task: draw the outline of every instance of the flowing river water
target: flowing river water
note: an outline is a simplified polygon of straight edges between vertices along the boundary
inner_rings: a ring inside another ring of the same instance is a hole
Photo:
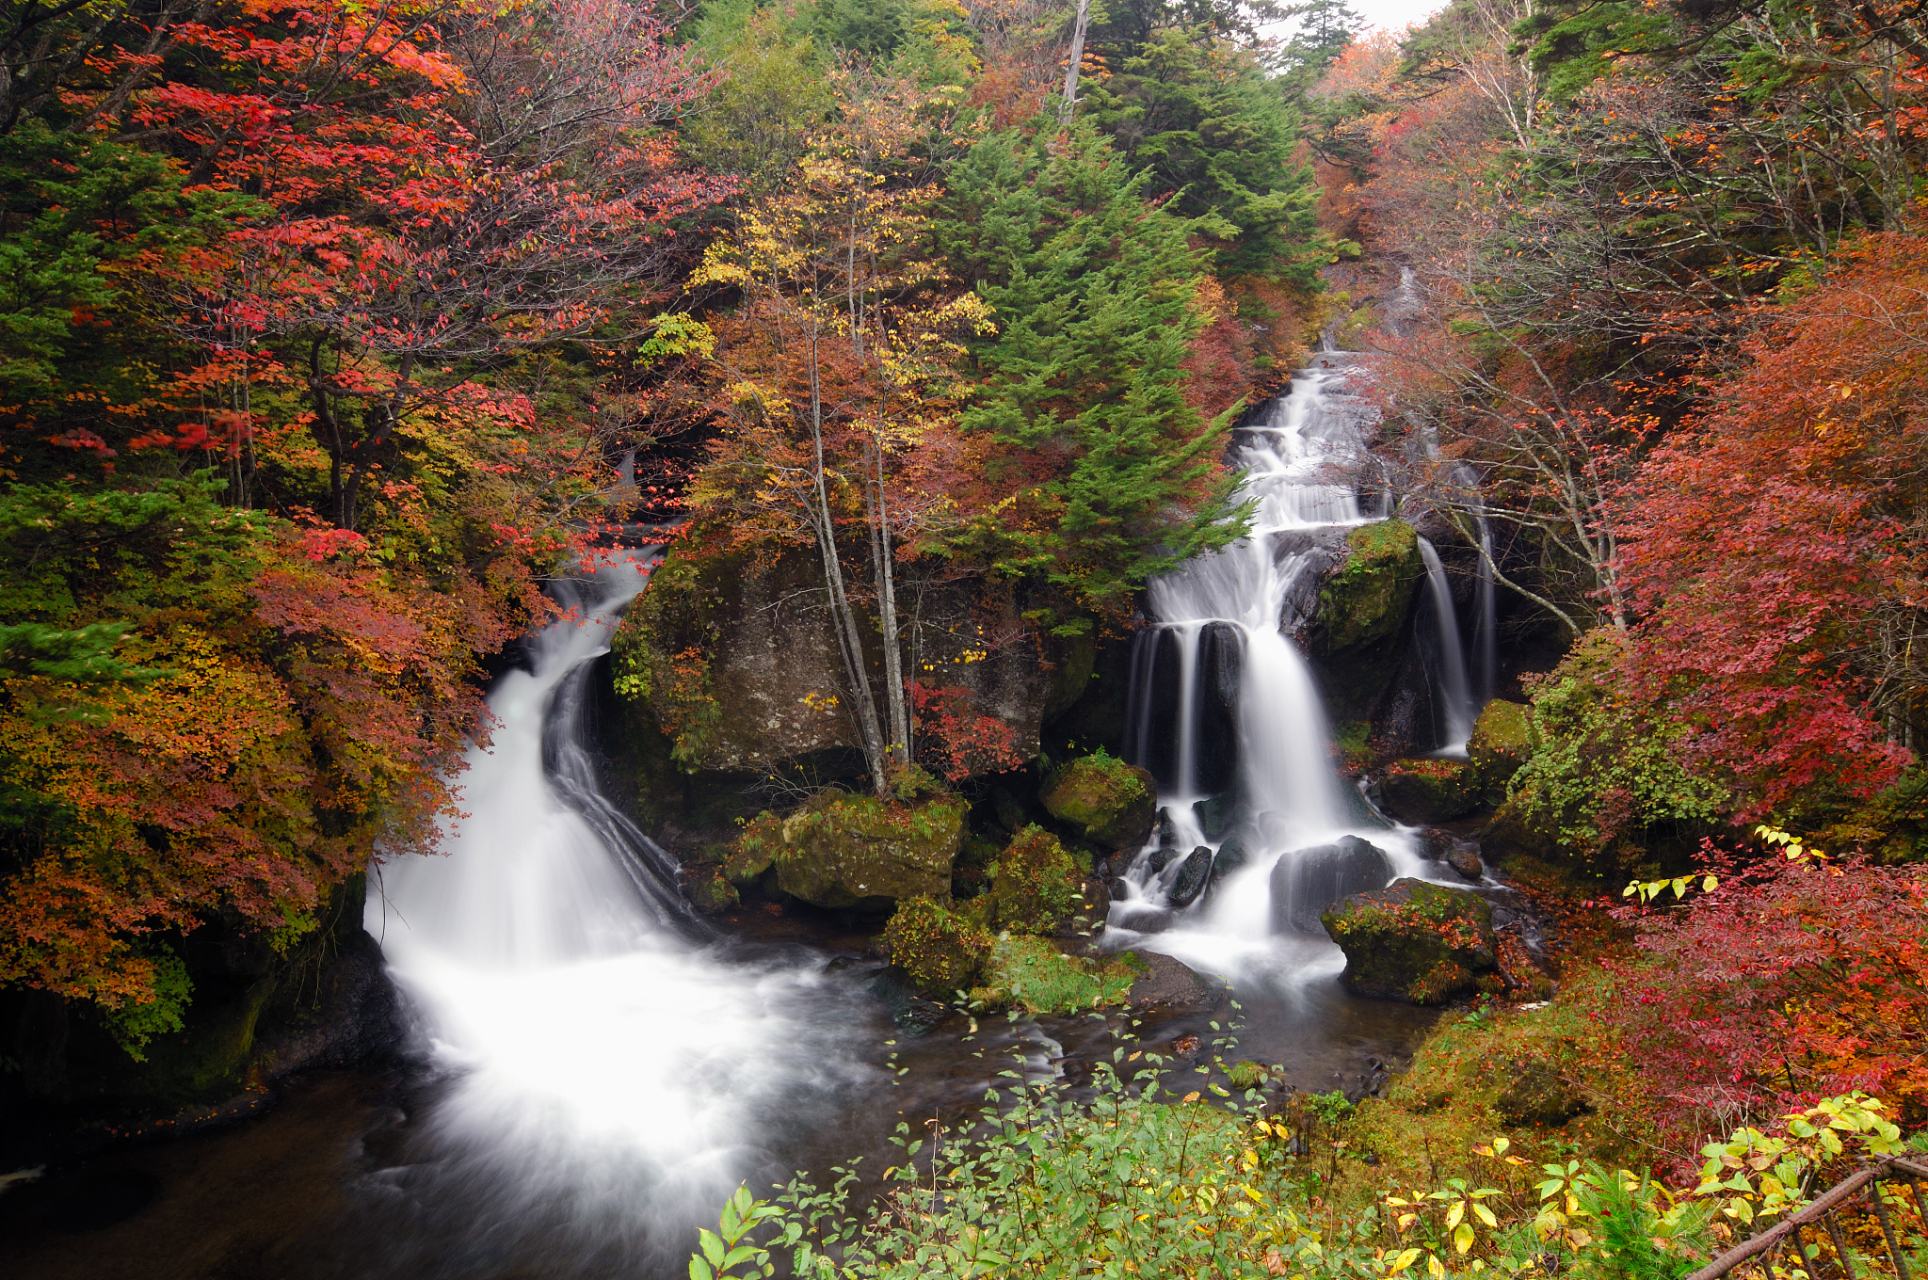
[[[858,1155],[881,1167],[896,1123],[968,1116],[998,1073],[1015,1063],[1032,1080],[1070,1075],[1121,1038],[1181,1045],[1227,1013],[1225,1006],[1131,1026],[1125,1018],[943,1020],[924,1035],[900,1030],[875,992],[879,963],[829,919],[769,926],[753,939],[721,933],[689,912],[674,889],[674,864],[601,791],[586,716],[592,672],[623,607],[647,582],[648,554],[613,561],[569,590],[570,615],[529,641],[530,668],[507,673],[491,692],[491,744],[471,751],[444,857],[386,859],[371,882],[365,925],[379,940],[414,1027],[408,1064],[377,1072],[319,1072],[288,1086],[280,1108],[249,1124],[57,1169],[4,1224],[0,1268],[12,1277],[231,1276],[450,1278],[680,1276],[695,1231],[740,1181],[762,1188],[801,1167],[825,1173]],[[1116,943],[1163,951],[1230,982],[1243,1011],[1239,1055],[1282,1064],[1296,1088],[1353,1087],[1409,1050],[1433,1014],[1349,997],[1336,982],[1343,958],[1317,927],[1317,909],[1352,886],[1433,872],[1409,832],[1385,820],[1338,774],[1316,685],[1288,633],[1318,548],[1384,512],[1384,499],[1359,497],[1371,411],[1341,361],[1328,359],[1242,431],[1239,459],[1260,512],[1252,538],[1151,585],[1155,624],[1139,643],[1129,749],[1161,778],[1162,831],[1133,863],[1108,930]],[[1201,847],[1213,874],[1181,902],[1175,881]],[[89,1211],[116,1187],[126,1210]],[[1476,682],[1455,651],[1461,690]]]

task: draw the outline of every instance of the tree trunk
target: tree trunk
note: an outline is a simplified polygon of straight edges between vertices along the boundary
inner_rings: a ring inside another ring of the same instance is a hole
[[[861,737],[874,791],[880,796],[886,793],[885,748],[863,654],[861,638],[849,600],[835,540],[833,512],[828,500],[824,463],[818,336],[813,330],[810,337],[810,424],[813,446],[813,476],[815,500],[812,519],[824,567],[825,580],[845,668],[849,692]]]
[[[881,636],[885,670],[887,716],[891,740],[888,753],[892,762],[901,766],[910,763],[912,727],[906,697],[894,587],[894,565],[890,541],[884,482],[884,454],[881,440],[874,440],[875,462],[873,517],[873,557],[878,593]]]
[[[1089,18],[1090,0],[1078,0],[1060,111],[1061,122],[1068,124],[1072,120],[1076,102],[1080,68]]]

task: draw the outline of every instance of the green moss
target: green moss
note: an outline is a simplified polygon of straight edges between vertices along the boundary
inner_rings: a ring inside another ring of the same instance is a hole
[[[966,989],[978,978],[992,952],[993,938],[987,929],[961,912],[953,911],[928,896],[901,901],[887,925],[881,941],[893,964],[902,969],[916,986],[932,994],[946,997]]]
[[[1354,895],[1326,910],[1320,917],[1329,935],[1344,949],[1348,961],[1343,979],[1347,986],[1362,995],[1408,1000],[1417,1004],[1440,1004],[1473,987],[1478,974],[1496,968],[1491,904],[1477,894],[1404,878],[1383,890]]]
[[[991,904],[999,927],[1021,933],[1053,934],[1070,925],[1083,905],[1081,875],[1075,859],[1065,851],[1056,837],[1032,824],[1016,834],[991,868]]]
[[[721,872],[705,867],[698,870],[708,873],[693,878],[690,883],[689,894],[692,903],[698,911],[707,914],[715,914],[734,908],[740,901],[737,889]]]
[[[1380,644],[1396,638],[1407,614],[1415,588],[1425,572],[1414,527],[1398,520],[1387,520],[1357,526],[1348,533],[1348,559],[1321,589],[1317,618],[1322,650],[1328,653]]]
[[[672,554],[651,574],[650,587],[630,605],[611,641],[612,680],[617,696],[647,706],[664,733],[672,739],[671,757],[683,771],[695,771],[722,727],[723,712],[714,694],[707,649],[719,597],[709,584],[711,576],[694,564]]]
[[[1145,970],[1141,961],[1129,954],[1095,958],[1066,955],[1044,938],[1006,933],[998,936],[986,962],[983,985],[969,992],[972,1000],[986,1007],[1017,1006],[1035,1014],[1066,1014],[1126,1003],[1133,984]]]
[[[724,877],[738,884],[749,883],[774,866],[780,890],[821,907],[848,907],[921,896],[944,897],[949,895],[953,861],[963,839],[968,806],[961,798],[940,791],[916,803],[831,791],[819,794],[786,818],[765,811],[744,827],[724,864]]]
[[[1226,1068],[1227,1082],[1235,1089],[1248,1089],[1255,1088],[1264,1082],[1271,1074],[1264,1066],[1252,1060],[1244,1060],[1232,1064]]]
[[[1515,773],[1531,756],[1535,741],[1531,710],[1524,704],[1494,699],[1482,710],[1468,743],[1468,753],[1486,804],[1497,805],[1505,799],[1507,787]]]
[[[1146,770],[1124,763],[1101,750],[1073,761],[1053,775],[1039,796],[1045,807],[1055,818],[1077,825],[1094,842],[1114,849],[1141,845],[1148,836],[1157,810],[1156,782]]]
[[[1407,823],[1429,823],[1447,821],[1470,813],[1479,807],[1483,798],[1479,774],[1470,763],[1451,760],[1424,758],[1397,761],[1389,766],[1380,784],[1381,800],[1388,813]]]

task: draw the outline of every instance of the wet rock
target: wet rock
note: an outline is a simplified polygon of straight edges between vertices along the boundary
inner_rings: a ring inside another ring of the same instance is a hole
[[[1230,826],[1235,808],[1235,799],[1229,791],[1195,802],[1193,807],[1203,833],[1207,840],[1219,840]]]
[[[1168,893],[1168,899],[1174,907],[1181,908],[1188,906],[1200,896],[1210,878],[1214,860],[1214,853],[1209,847],[1201,845],[1194,848],[1184,861]]]
[[[784,818],[765,811],[743,829],[724,873],[733,880],[757,865],[774,866],[778,887],[787,894],[822,907],[884,909],[894,902],[921,896],[940,898],[949,896],[953,862],[962,843],[968,806],[961,798],[942,791],[909,801],[826,791]]]
[[[1239,836],[1232,836],[1222,843],[1213,864],[1212,879],[1215,883],[1243,868],[1249,861],[1249,855],[1244,841]]]
[[[1426,576],[1415,529],[1404,521],[1394,519],[1352,527],[1345,537],[1345,559],[1326,576],[1303,632],[1309,656],[1322,675],[1330,712],[1341,719],[1371,719],[1399,672],[1409,616],[1417,586]]]
[[[1103,876],[1093,875],[1085,880],[1081,890],[1082,908],[1073,918],[1073,923],[1080,932],[1095,932],[1103,929],[1110,908],[1111,894],[1108,882]]]
[[[1484,867],[1478,842],[1468,840],[1454,840],[1448,848],[1444,860],[1453,870],[1469,881],[1478,882],[1484,878]]]
[[[1345,950],[1347,963],[1342,979],[1348,988],[1361,995],[1409,1001],[1416,1004],[1439,1004],[1475,987],[1477,976],[1497,967],[1491,905],[1476,893],[1402,878],[1384,889],[1349,895],[1320,916],[1327,933]]]
[[[1477,776],[1484,803],[1496,806],[1505,801],[1507,786],[1513,776],[1527,761],[1533,750],[1535,735],[1530,708],[1523,704],[1494,699],[1481,712],[1468,743],[1470,762]]]
[[[1076,759],[1053,776],[1039,796],[1054,818],[1077,825],[1093,842],[1116,850],[1145,844],[1157,815],[1156,783],[1149,772],[1100,753]]]
[[[1175,846],[1161,846],[1151,851],[1147,858],[1148,865],[1154,873],[1161,872],[1169,865],[1179,853]]]
[[[1559,1125],[1590,1109],[1587,1100],[1545,1063],[1515,1064],[1516,1076],[1496,1100],[1495,1109],[1503,1120],[1514,1126],[1529,1125],[1550,1126]]]
[[[1442,759],[1421,758],[1396,761],[1389,766],[1379,785],[1380,804],[1388,814],[1403,822],[1423,824],[1447,821],[1471,813],[1481,805],[1483,795],[1478,775],[1469,762]]]
[[[1348,836],[1334,843],[1286,853],[1274,866],[1270,880],[1274,930],[1316,933],[1321,927],[1321,912],[1347,896],[1385,888],[1393,879],[1393,866],[1385,852],[1360,837]]]
[[[1220,991],[1206,980],[1172,957],[1154,952],[1130,952],[1144,969],[1130,991],[1129,998],[1131,1007],[1176,1012],[1201,1012],[1214,1006],[1220,999]]]
[[[943,998],[976,985],[995,943],[990,931],[961,911],[951,910],[930,898],[914,898],[900,903],[887,925],[880,943],[893,964],[917,990]]]
[[[886,967],[868,986],[868,990],[890,1008],[893,1021],[900,1029],[913,1036],[925,1034],[943,1021],[949,1012],[946,1007],[920,995],[907,975],[899,967]]]

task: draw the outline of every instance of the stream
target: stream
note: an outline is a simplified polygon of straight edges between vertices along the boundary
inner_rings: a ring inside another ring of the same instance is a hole
[[[805,1168],[820,1182],[856,1156],[880,1170],[896,1123],[969,1117],[998,1073],[1014,1064],[1031,1080],[1070,1078],[1125,1039],[1166,1047],[1210,1037],[1230,1006],[1157,1019],[945,1017],[922,1035],[898,1026],[873,990],[882,964],[829,916],[795,912],[728,934],[692,914],[675,889],[675,863],[601,793],[584,719],[591,677],[624,605],[645,587],[653,554],[638,551],[563,589],[568,615],[528,641],[530,667],[501,677],[488,699],[496,720],[489,748],[469,752],[460,817],[446,827],[446,857],[386,859],[372,877],[365,925],[380,943],[415,1030],[407,1063],[382,1070],[314,1072],[286,1084],[279,1107],[248,1123],[88,1159],[0,1198],[0,1271],[13,1278],[221,1277],[394,1280],[683,1276],[694,1234],[740,1181],[761,1189]],[[1393,875],[1439,876],[1410,831],[1386,820],[1338,772],[1314,679],[1287,632],[1319,548],[1389,511],[1359,495],[1371,409],[1334,356],[1241,430],[1237,458],[1260,510],[1252,538],[1150,585],[1152,624],[1138,641],[1127,752],[1160,779],[1161,830],[1131,861],[1107,931],[1114,944],[1161,951],[1230,982],[1241,1024],[1236,1055],[1279,1064],[1294,1088],[1356,1090],[1382,1065],[1402,1063],[1436,1012],[1351,998],[1336,981],[1344,959],[1316,924],[1319,905]],[[1489,670],[1470,670],[1448,596],[1436,623],[1453,643],[1434,645],[1443,751],[1461,750]],[[1185,895],[1177,882],[1204,848],[1210,887]]]

